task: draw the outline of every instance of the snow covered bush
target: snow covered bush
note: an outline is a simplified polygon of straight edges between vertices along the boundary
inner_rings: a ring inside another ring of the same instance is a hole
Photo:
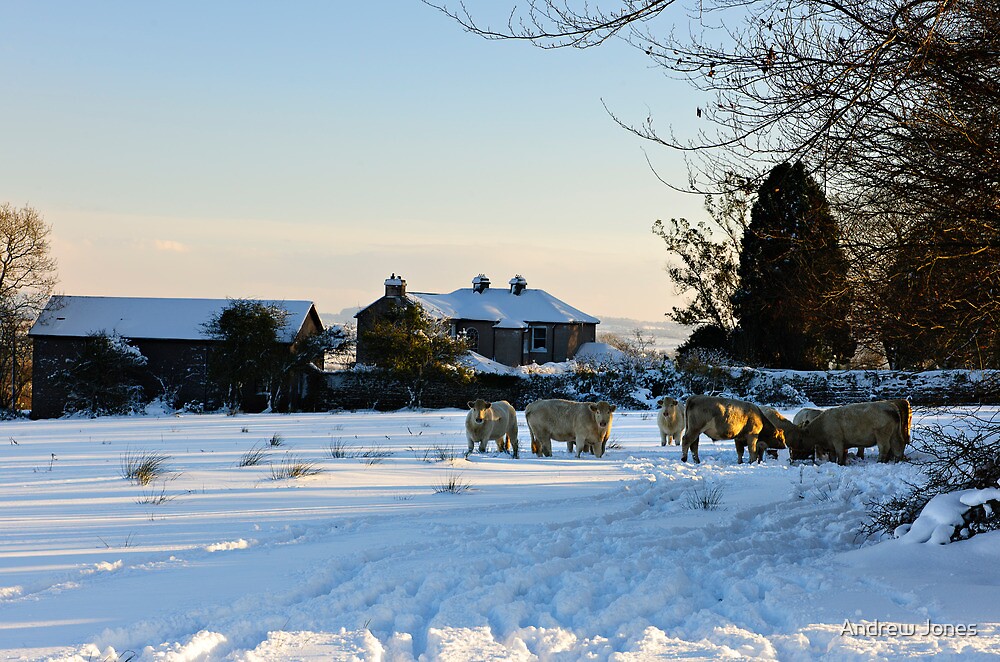
[[[80,413],[91,416],[125,414],[140,410],[143,404],[144,392],[140,382],[142,369],[146,366],[147,360],[140,351],[118,335],[96,333],[88,336],[82,344],[79,350],[54,372],[55,381],[67,392],[65,414]]]
[[[908,540],[946,542],[967,538],[980,532],[1000,529],[1000,432],[1000,421],[995,416],[987,417],[972,414],[958,418],[963,424],[947,426],[933,425],[914,429],[915,462],[923,467],[923,482],[912,484],[905,494],[868,504],[871,521],[865,531],[870,535],[908,536]]]

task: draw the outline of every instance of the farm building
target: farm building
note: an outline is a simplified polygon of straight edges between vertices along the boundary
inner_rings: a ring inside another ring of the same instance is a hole
[[[208,380],[208,370],[212,346],[217,342],[207,335],[205,324],[232,303],[226,299],[148,298],[81,296],[60,295],[50,299],[29,334],[33,341],[32,418],[58,417],[64,413],[67,395],[57,376],[58,367],[78,354],[87,338],[95,334],[118,335],[142,353],[147,362],[139,380],[148,397],[167,394],[176,403],[211,403],[214,395]],[[323,331],[323,325],[311,301],[262,301],[265,305],[281,307],[289,313],[278,339],[292,351],[296,342]],[[305,379],[293,379],[287,396],[292,404],[302,395]]]
[[[470,288],[462,288],[446,294],[406,292],[406,280],[394,274],[385,281],[385,295],[356,314],[358,331],[357,362],[363,364],[370,361],[362,339],[363,331],[370,327],[374,320],[392,306],[419,304],[430,314],[449,323],[452,335],[463,335],[469,339],[472,351],[508,366],[564,361],[572,358],[583,344],[596,341],[596,327],[600,320],[569,305],[543,290],[528,288],[527,282],[520,274],[510,280],[506,289],[491,288],[489,278],[481,274],[475,277]]]

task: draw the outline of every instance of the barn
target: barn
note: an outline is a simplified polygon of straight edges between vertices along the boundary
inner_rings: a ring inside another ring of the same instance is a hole
[[[140,351],[148,360],[139,381],[148,397],[168,392],[175,403],[212,403],[214,395],[207,376],[212,346],[217,342],[206,335],[205,324],[232,303],[228,299],[101,297],[100,296],[52,296],[29,333],[33,346],[32,418],[49,418],[63,415],[66,403],[66,393],[56,376],[57,368],[79,352],[88,336],[101,333],[120,336]],[[296,342],[323,331],[323,324],[311,301],[263,301],[264,305],[279,306],[289,313],[278,339],[292,351]],[[289,399],[292,406],[301,395],[306,379],[296,379],[290,384]]]

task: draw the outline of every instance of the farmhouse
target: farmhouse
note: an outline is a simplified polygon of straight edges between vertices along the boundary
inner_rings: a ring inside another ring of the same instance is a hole
[[[564,361],[572,358],[583,344],[595,341],[598,319],[571,306],[542,290],[529,288],[526,280],[520,275],[511,278],[506,289],[492,289],[490,279],[482,274],[472,279],[472,288],[462,288],[447,294],[406,292],[406,280],[394,274],[385,281],[385,295],[356,314],[358,331],[357,362],[363,364],[370,361],[362,340],[363,331],[370,327],[376,318],[392,306],[419,304],[430,314],[449,323],[452,335],[463,335],[469,339],[472,351],[508,366]]]
[[[29,333],[33,341],[32,418],[58,417],[64,413],[66,394],[55,375],[59,367],[79,352],[88,336],[101,333],[120,336],[140,351],[148,360],[140,381],[147,396],[167,395],[175,403],[211,403],[214,396],[208,377],[210,350],[216,341],[206,335],[205,324],[232,302],[227,299],[139,298],[60,295],[51,297]],[[294,344],[306,337],[323,331],[323,325],[311,301],[261,301],[266,305],[280,306],[290,313],[278,339],[292,351]],[[289,389],[289,399],[293,405],[302,394],[305,379],[293,379]]]

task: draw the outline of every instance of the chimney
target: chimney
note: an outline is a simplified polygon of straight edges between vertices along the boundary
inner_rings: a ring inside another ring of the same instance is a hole
[[[509,281],[510,291],[513,295],[518,296],[526,289],[527,285],[526,279],[518,273]]]
[[[482,273],[472,279],[472,288],[474,292],[482,294],[485,290],[489,289],[490,283],[490,279]]]
[[[384,283],[385,287],[385,297],[401,297],[406,295],[406,281],[400,276],[398,276],[393,273]]]

